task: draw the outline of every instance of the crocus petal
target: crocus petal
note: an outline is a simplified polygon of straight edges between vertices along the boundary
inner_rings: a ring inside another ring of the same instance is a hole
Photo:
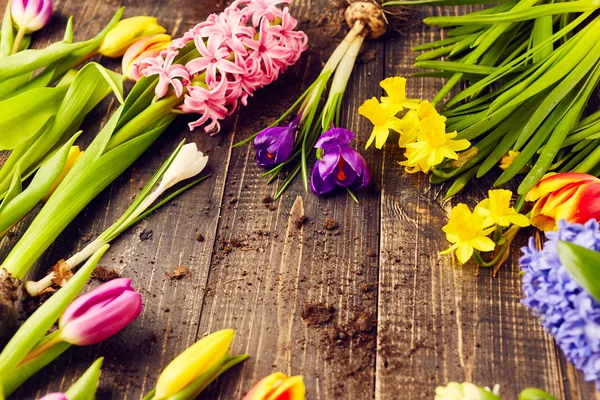
[[[312,171],[310,184],[312,192],[317,195],[321,195],[329,192],[335,188],[335,182],[332,176],[328,175],[322,176],[319,172],[319,165],[323,161],[317,161]]]
[[[322,160],[315,164],[315,168],[317,168],[319,173],[323,178],[333,173],[333,172],[337,166],[341,156],[339,150],[337,151],[331,151],[323,155]]]
[[[322,134],[317,141],[314,147],[316,148],[320,148],[324,150],[328,150],[336,147],[339,145],[346,145],[350,143],[354,137],[354,133],[346,129],[340,128],[331,128]]]
[[[526,201],[535,201],[547,194],[558,190],[570,184],[580,182],[588,182],[599,181],[599,179],[589,174],[573,172],[567,172],[569,173],[548,174],[538,182],[538,184],[532,189],[529,192],[526,196]]]
[[[192,142],[182,146],[179,152],[163,176],[163,177],[159,186],[165,190],[184,180],[197,175],[204,169],[208,161],[208,156],[204,156],[202,152],[197,150],[197,145]]]

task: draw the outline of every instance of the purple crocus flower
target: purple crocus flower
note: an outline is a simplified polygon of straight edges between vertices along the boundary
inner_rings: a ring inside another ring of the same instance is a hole
[[[52,14],[52,0],[12,0],[11,5],[11,16],[14,24],[20,29],[24,30],[24,33],[28,34],[37,31],[46,25],[50,19]]]
[[[94,344],[104,340],[115,334],[135,319],[140,313],[142,309],[142,295],[131,287],[131,280],[126,278],[119,278],[106,283],[78,298],[71,303],[59,320],[60,338],[69,343],[81,346]]]
[[[69,400],[64,393],[60,393],[56,392],[54,393],[50,393],[46,395],[39,399],[40,400]]]
[[[269,168],[277,165],[287,160],[292,153],[297,129],[300,121],[301,116],[299,115],[286,125],[267,128],[260,132],[254,140],[254,146],[256,150],[256,162],[262,167]]]
[[[349,145],[354,136],[351,131],[341,128],[332,128],[322,134],[316,143],[315,148],[323,150],[323,155],[316,163],[313,169],[310,183],[312,191],[317,195],[321,195],[331,191],[337,186],[343,187],[352,190],[359,190],[367,186],[370,181],[370,173],[365,160],[356,150]]]

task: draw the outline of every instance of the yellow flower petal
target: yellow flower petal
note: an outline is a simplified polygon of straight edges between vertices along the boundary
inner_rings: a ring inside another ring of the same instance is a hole
[[[463,264],[464,264],[469,261],[472,255],[474,250],[472,245],[469,243],[461,243],[458,247],[456,251],[456,255],[459,261]]]

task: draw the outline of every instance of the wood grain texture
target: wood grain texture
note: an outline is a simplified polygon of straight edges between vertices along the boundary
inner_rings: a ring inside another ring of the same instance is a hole
[[[390,142],[382,152],[372,148],[363,152],[373,175],[374,186],[359,195],[358,205],[342,192],[320,198],[306,192],[298,179],[279,201],[271,202],[277,183],[267,187],[250,147],[231,149],[231,145],[269,124],[316,76],[339,37],[327,34],[328,21],[319,21],[330,2],[323,0],[294,0],[293,11],[308,34],[310,50],[274,84],[256,93],[247,106],[226,120],[222,133],[212,138],[199,131],[190,134],[186,125],[190,118],[182,117],[124,174],[87,207],[39,261],[30,274],[39,278],[50,265],[80,248],[109,225],[122,213],[152,173],[183,137],[194,141],[210,156],[209,171],[213,176],[118,238],[100,264],[129,277],[144,296],[145,307],[141,317],[116,336],[98,345],[71,349],[12,396],[16,399],[32,399],[50,391],[65,390],[99,355],[106,357],[98,399],[138,399],[152,388],[160,371],[174,356],[207,333],[223,328],[235,328],[234,353],[248,352],[252,357],[226,374],[201,397],[213,399],[239,399],[259,379],[275,371],[304,375],[308,399],[432,399],[434,388],[453,380],[468,380],[484,385],[499,383],[508,400],[524,387],[539,386],[564,399],[589,399],[597,397],[594,387],[568,364],[535,319],[519,302],[521,295],[517,250],[530,232],[522,231],[513,247],[513,257],[494,279],[490,271],[455,265],[450,257],[436,254],[448,245],[441,231],[451,205],[461,201],[472,206],[485,195],[490,182],[477,182],[451,203],[441,204],[442,187],[429,185],[425,176],[407,175],[397,163],[402,153]],[[422,8],[422,14],[411,15],[403,36],[395,33],[377,42],[367,42],[348,87],[341,125],[357,132],[355,147],[362,150],[370,132],[370,123],[355,112],[364,99],[382,94],[378,84],[383,77],[413,72],[411,47],[435,38],[439,31],[418,23],[425,14],[457,14],[458,8]],[[97,33],[121,4],[127,7],[125,15],[153,14],[175,37],[225,6],[225,1],[59,0],[50,26],[35,36],[34,47],[42,47],[61,37],[68,15],[74,15],[76,40],[83,40]],[[86,144],[116,105],[107,99],[85,119]],[[409,80],[408,91],[411,97],[432,98],[443,83],[439,80],[418,78]],[[0,245],[0,257],[5,257],[33,217],[28,217]],[[188,279],[175,280],[166,276],[179,265],[192,271]],[[103,64],[118,68],[119,61],[100,59]]]

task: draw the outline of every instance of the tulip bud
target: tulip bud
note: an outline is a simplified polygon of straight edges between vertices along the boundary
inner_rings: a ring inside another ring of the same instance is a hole
[[[98,52],[105,56],[113,58],[123,56],[128,48],[137,41],[145,37],[166,32],[165,28],[159,25],[156,18],[148,16],[137,16],[122,20],[111,30],[107,34],[104,38]]]
[[[59,185],[63,180],[67,174],[83,154],[83,151],[80,150],[79,146],[75,145],[70,148],[65,164],[63,169],[50,188],[43,197],[43,201],[46,202],[54,192]]]
[[[570,172],[547,175],[539,181],[537,185],[527,194],[526,201],[535,202],[534,206],[531,212],[531,224],[542,231],[551,231],[556,229],[556,224],[561,218],[571,223],[584,223],[591,219],[600,220],[600,179],[589,174]]]
[[[166,398],[180,392],[188,385],[212,367],[223,362],[223,359],[228,356],[229,349],[234,337],[234,332],[231,328],[215,332],[203,338],[187,349],[174,359],[163,371],[159,377],[157,382],[155,396],[157,398]]]
[[[246,395],[242,400],[305,400],[305,387],[302,376],[296,376],[288,377],[284,374],[280,372],[276,372],[264,378],[255,385]]]
[[[47,24],[51,17],[52,13],[52,0],[11,0],[11,10],[10,8],[13,23],[19,31],[21,31],[25,34],[29,34],[39,30]]]
[[[157,34],[142,38],[129,47],[123,56],[122,63],[122,71],[123,75],[131,79],[137,80],[141,77],[139,65],[142,60],[149,57],[154,57],[158,56],[160,52],[168,47],[171,42],[171,36],[166,34]]]
[[[50,393],[46,395],[39,399],[40,400],[69,400],[64,393],[60,393],[56,392],[57,393]]]
[[[140,313],[142,309],[142,299],[141,294],[135,291],[131,286],[131,280],[126,278],[118,278],[104,284],[73,301],[65,311],[59,321],[60,338],[66,342],[76,345],[82,346],[94,344],[104,340],[115,334],[135,319]]]

